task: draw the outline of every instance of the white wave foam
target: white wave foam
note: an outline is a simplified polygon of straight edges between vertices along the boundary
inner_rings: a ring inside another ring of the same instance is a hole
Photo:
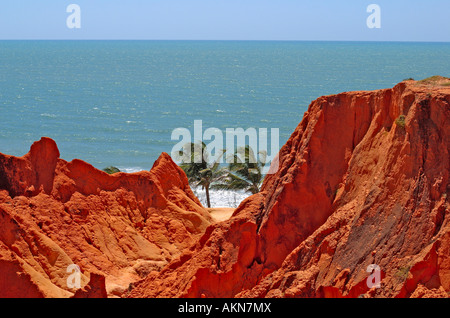
[[[56,118],[59,117],[55,114],[43,113],[39,115],[42,117],[52,118]]]
[[[143,171],[145,171],[145,169],[138,167],[118,167],[118,169],[122,172],[129,173],[133,173]]]
[[[211,207],[226,207],[237,208],[241,202],[249,196],[249,193],[242,191],[218,190],[210,190],[210,197]],[[199,199],[203,206],[207,207],[206,192],[199,187],[197,188],[192,188],[192,190],[197,197]],[[122,172],[129,173],[133,173],[143,171],[147,170],[140,167],[116,167]]]
[[[210,190],[210,197],[211,207],[226,207],[237,208],[242,201],[250,195],[242,191],[217,190]],[[192,189],[194,193],[199,199],[203,206],[207,207],[206,194],[205,190],[202,190],[200,186],[199,188],[194,188]]]

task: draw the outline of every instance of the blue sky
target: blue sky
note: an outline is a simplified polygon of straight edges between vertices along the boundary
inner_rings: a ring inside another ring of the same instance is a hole
[[[450,0],[370,0],[228,0],[125,0],[1,0],[0,5],[0,39],[117,39],[188,40],[320,40],[355,41],[437,41],[450,42]],[[81,7],[81,29],[69,29],[66,25],[67,16],[66,7],[73,3]],[[369,29],[366,24],[367,17],[371,14],[366,11],[368,4],[378,4],[381,8],[381,29]]]

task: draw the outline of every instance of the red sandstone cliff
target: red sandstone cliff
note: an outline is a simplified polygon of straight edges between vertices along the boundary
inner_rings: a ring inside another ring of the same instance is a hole
[[[450,92],[449,81],[442,79],[440,83],[403,82],[391,89],[368,92],[354,92],[322,97],[313,102],[299,125],[279,154],[279,169],[277,173],[266,178],[261,193],[253,196],[244,201],[229,220],[209,226],[198,242],[171,262],[159,272],[153,271],[130,292],[129,297],[404,297],[447,297],[450,290],[450,225],[449,210]],[[381,288],[368,289],[366,282],[369,275],[367,268],[372,263],[381,268]]]
[[[28,154],[20,158],[0,154],[0,297],[101,297],[127,294],[131,297],[368,297],[447,297],[450,290],[450,229],[448,195],[449,189],[449,144],[450,88],[443,78],[440,83],[403,82],[391,89],[369,92],[354,92],[322,97],[312,103],[303,119],[279,155],[279,170],[265,179],[262,192],[245,200],[229,220],[215,224],[190,189],[185,174],[163,153],[150,172],[108,175],[79,160],[68,162],[60,159],[56,144],[46,137],[33,144]],[[366,284],[367,266],[376,263],[382,270],[381,288],[369,290]],[[82,272],[82,288],[75,291],[67,287],[67,266],[77,264]]]
[[[209,214],[193,194],[184,173],[164,152],[150,171],[130,174],[120,173],[109,175],[80,160],[67,162],[59,158],[59,152],[54,141],[47,137],[33,144],[28,154],[20,158],[0,154],[0,297],[97,297],[119,295],[128,290],[130,284],[142,278],[152,270],[158,270],[192,244],[204,231],[211,222]],[[82,273],[82,289],[76,291],[67,287],[67,267],[72,264],[78,265]]]

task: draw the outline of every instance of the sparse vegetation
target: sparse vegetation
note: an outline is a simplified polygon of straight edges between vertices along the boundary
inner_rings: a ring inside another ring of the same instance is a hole
[[[401,266],[395,274],[395,277],[399,278],[400,280],[405,281],[407,278],[409,274],[411,267],[409,266],[403,266],[402,268]]]
[[[418,84],[427,85],[436,85],[449,86],[450,84],[450,78],[445,77],[436,75],[437,76],[432,76],[428,78],[418,81]]]
[[[395,121],[396,125],[402,128],[405,128],[406,123],[406,119],[405,115],[400,115]]]
[[[103,171],[109,174],[113,174],[116,173],[121,172],[117,167],[111,166],[106,168],[105,168],[101,171]]]
[[[409,77],[411,78],[407,78],[402,81],[412,81],[415,79],[413,78]]]

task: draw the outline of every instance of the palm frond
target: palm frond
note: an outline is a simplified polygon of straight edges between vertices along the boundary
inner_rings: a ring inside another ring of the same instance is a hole
[[[202,187],[202,189],[229,190],[235,191],[242,190],[253,194],[258,193],[263,180],[262,170],[265,165],[266,156],[261,152],[261,160],[257,160],[253,151],[250,146],[242,147],[236,150],[235,153],[230,155],[227,161],[231,159],[231,163],[227,167],[223,167],[220,162],[226,150],[222,150],[221,155],[213,162],[208,162],[207,148],[205,143],[199,143],[195,144],[191,143],[184,149],[191,149],[190,161],[182,163],[180,166],[186,174],[190,184],[194,187]],[[196,162],[195,157],[197,153],[197,157],[201,151],[202,158],[201,162]]]

